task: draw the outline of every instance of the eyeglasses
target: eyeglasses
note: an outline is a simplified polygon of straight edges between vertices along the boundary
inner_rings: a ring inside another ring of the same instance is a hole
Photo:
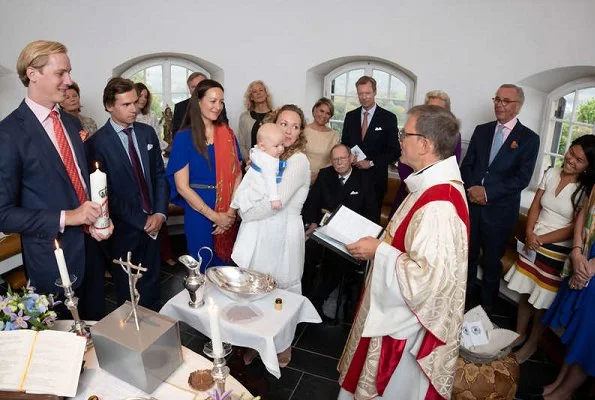
[[[400,130],[398,133],[398,137],[399,141],[401,141],[405,138],[409,136],[415,136],[422,137],[426,137],[426,136],[422,134],[412,133],[408,133],[403,130]]]
[[[519,103],[519,101],[507,99],[508,98],[501,99],[503,98],[498,97],[494,97],[493,99],[492,97],[493,103],[497,105],[499,103],[505,106],[509,105],[511,103]]]
[[[349,158],[349,156],[341,156],[343,157],[339,157],[333,158],[330,160],[335,163],[336,163],[348,160]]]

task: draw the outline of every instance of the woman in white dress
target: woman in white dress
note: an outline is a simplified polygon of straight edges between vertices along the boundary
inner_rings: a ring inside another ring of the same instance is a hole
[[[287,165],[278,188],[279,197],[283,205],[281,210],[272,209],[269,200],[265,198],[244,213],[239,213],[242,220],[247,222],[264,220],[279,213],[286,213],[285,231],[280,233],[284,239],[280,246],[264,243],[258,249],[259,253],[268,252],[267,258],[275,263],[272,273],[280,288],[301,294],[301,278],[303,271],[305,244],[305,238],[303,221],[301,215],[302,208],[308,194],[310,183],[310,171],[309,162],[304,152],[305,142],[303,131],[306,121],[302,110],[295,105],[289,104],[281,107],[271,115],[271,121],[281,128],[285,136],[284,146],[285,150],[279,159],[287,161]],[[291,359],[291,347],[278,354],[280,367],[285,367]],[[249,350],[244,355],[244,360],[248,365],[256,355],[255,351]],[[252,265],[248,267],[257,271],[262,270],[270,273],[268,266]]]
[[[515,354],[518,362],[523,363],[536,351],[538,342],[544,328],[541,321],[546,309],[552,304],[563,278],[559,275],[571,249],[574,221],[594,182],[595,170],[595,135],[585,135],[575,140],[565,155],[563,167],[553,167],[546,171],[536,193],[528,213],[526,230],[525,251],[535,251],[535,258],[519,254],[518,258],[504,278],[508,283],[508,288],[521,294],[518,306],[517,323],[517,332],[520,336],[518,342],[521,343],[527,336],[530,320],[533,315],[529,338]]]
[[[328,123],[334,114],[334,106],[331,100],[321,97],[314,105],[312,109],[312,114],[315,120],[304,129],[304,135],[307,141],[305,152],[310,163],[311,173],[311,184],[313,185],[320,169],[331,165],[330,153],[332,148],[340,142],[340,134],[327,126]]]

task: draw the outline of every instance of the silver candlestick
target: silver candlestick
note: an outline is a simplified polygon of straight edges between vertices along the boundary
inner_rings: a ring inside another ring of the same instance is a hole
[[[211,375],[215,381],[216,387],[221,393],[225,393],[225,384],[226,380],[230,373],[230,368],[226,364],[226,357],[231,353],[232,349],[231,344],[227,343],[222,343],[223,347],[223,353],[219,354],[214,354],[211,341],[205,343],[203,350],[208,357],[213,359],[213,367],[211,371]]]
[[[76,297],[72,285],[76,282],[77,278],[75,275],[70,275],[70,284],[66,286],[62,284],[62,279],[58,278],[55,282],[55,285],[64,289],[65,299],[64,303],[68,310],[70,311],[74,321],[72,326],[69,331],[75,333],[79,336],[86,337],[88,347],[91,343],[90,328],[82,319],[81,321],[78,311],[78,297]]]

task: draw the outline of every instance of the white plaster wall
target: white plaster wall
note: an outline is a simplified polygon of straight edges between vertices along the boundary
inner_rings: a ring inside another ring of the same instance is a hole
[[[234,128],[242,108],[242,95],[249,81],[256,79],[264,79],[273,92],[276,105],[291,102],[301,105],[308,115],[313,102],[321,93],[319,84],[306,84],[307,71],[328,60],[348,56],[368,56],[382,58],[403,66],[417,77],[416,102],[422,102],[425,91],[438,88],[446,90],[453,100],[453,111],[463,121],[462,135],[468,139],[477,123],[493,119],[491,99],[499,83],[515,83],[541,71],[572,65],[595,65],[595,53],[593,49],[595,0],[426,0],[408,1],[380,0],[365,2],[358,0],[302,0],[298,1],[260,0],[197,1],[193,0],[162,1],[152,0],[137,1],[105,0],[98,2],[66,0],[41,1],[31,0],[0,0],[0,65],[13,71],[20,50],[30,41],[42,38],[60,41],[67,45],[73,68],[73,78],[81,85],[84,110],[102,124],[107,117],[101,104],[102,90],[114,67],[136,57],[149,53],[172,52],[190,54],[208,60],[223,70],[228,110]],[[25,92],[15,75],[0,77],[0,118],[4,117],[19,103]],[[531,91],[520,119],[535,130],[541,129],[541,116],[544,93]]]

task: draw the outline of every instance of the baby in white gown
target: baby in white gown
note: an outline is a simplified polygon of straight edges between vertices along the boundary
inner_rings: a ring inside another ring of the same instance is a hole
[[[266,198],[270,203],[272,209],[280,211],[265,219],[248,222],[242,221],[231,257],[238,266],[257,270],[261,272],[272,272],[276,260],[270,259],[271,251],[259,251],[263,246],[268,247],[281,248],[284,240],[284,234],[287,215],[282,208],[277,186],[280,182],[286,163],[278,158],[284,152],[284,133],[274,124],[268,122],[260,127],[257,134],[257,144],[250,150],[250,167],[235,192],[230,207],[240,211],[240,213],[245,212]]]

